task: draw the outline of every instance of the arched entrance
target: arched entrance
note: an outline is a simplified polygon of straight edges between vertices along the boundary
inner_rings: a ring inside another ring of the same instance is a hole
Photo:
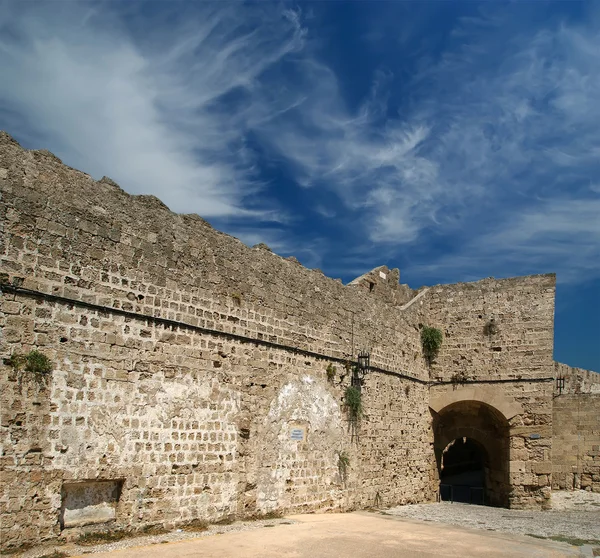
[[[446,406],[437,413],[433,411],[434,448],[440,483],[440,495],[442,499],[507,507],[509,502],[509,425],[504,416],[494,408],[480,401],[466,401],[462,400]]]

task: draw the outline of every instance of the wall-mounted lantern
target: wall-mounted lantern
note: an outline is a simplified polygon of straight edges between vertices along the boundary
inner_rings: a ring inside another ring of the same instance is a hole
[[[370,364],[370,353],[365,350],[361,350],[358,355],[358,365],[364,376],[368,371]]]
[[[556,378],[556,387],[559,394],[560,395],[564,389],[565,387],[565,377],[561,375]]]
[[[358,355],[357,360],[357,364],[353,368],[351,384],[354,387],[361,389],[364,382],[364,377],[368,372],[370,364],[370,353],[365,350],[361,350]]]

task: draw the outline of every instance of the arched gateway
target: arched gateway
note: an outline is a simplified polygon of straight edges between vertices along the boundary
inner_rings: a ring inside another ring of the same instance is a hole
[[[440,495],[441,499],[508,507],[510,485],[509,480],[509,424],[505,415],[496,408],[482,401],[459,398],[436,411],[433,404],[431,409],[433,416],[434,448],[440,483]]]

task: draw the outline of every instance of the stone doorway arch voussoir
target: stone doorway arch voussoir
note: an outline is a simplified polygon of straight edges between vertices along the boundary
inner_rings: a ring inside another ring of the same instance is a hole
[[[510,397],[503,394],[501,384],[490,386],[457,386],[453,385],[444,390],[431,395],[429,406],[434,412],[438,413],[448,406],[456,403],[473,401],[483,403],[496,410],[504,417],[507,422],[514,417],[523,413],[523,408],[517,401]]]

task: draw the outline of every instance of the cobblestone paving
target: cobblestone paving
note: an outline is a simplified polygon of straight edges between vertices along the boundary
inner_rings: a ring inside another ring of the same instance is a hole
[[[600,541],[600,495],[581,491],[573,493],[553,493],[553,509],[549,511],[537,511],[515,510],[446,502],[431,504],[420,504],[400,506],[386,510],[382,513],[411,519],[437,522],[473,528],[550,538],[558,536],[580,539]]]

